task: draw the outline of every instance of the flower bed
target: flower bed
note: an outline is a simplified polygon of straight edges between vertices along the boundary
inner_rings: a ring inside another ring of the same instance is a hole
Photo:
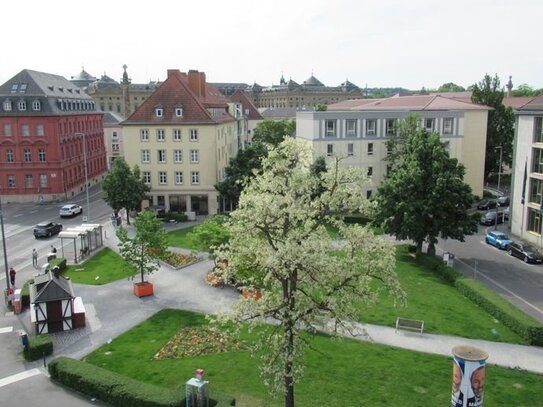
[[[177,270],[186,267],[195,263],[199,261],[199,258],[193,255],[189,255],[180,253],[176,253],[168,251],[162,261],[164,263],[168,266]]]

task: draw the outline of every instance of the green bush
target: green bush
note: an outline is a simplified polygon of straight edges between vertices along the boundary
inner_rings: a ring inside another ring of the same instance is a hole
[[[48,369],[52,379],[72,389],[96,398],[113,406],[124,407],[185,407],[184,391],[166,389],[138,381],[118,374],[91,364],[65,357],[59,357],[49,363]],[[223,394],[214,392],[208,406],[218,407],[231,406],[235,405],[235,400]]]
[[[28,307],[30,304],[29,288],[30,284],[34,283],[34,279],[29,279],[24,283],[22,288],[21,289],[21,297],[22,307]]]
[[[185,214],[183,213],[169,212],[167,213],[166,213],[163,219],[165,220],[163,221],[168,221],[172,220],[178,222],[184,222],[188,220],[188,216]]]
[[[43,355],[47,356],[53,354],[53,343],[50,337],[43,334],[30,339],[28,347],[23,352],[24,358],[28,361],[32,361],[42,359]]]
[[[47,270],[51,270],[55,267],[58,266],[61,273],[66,270],[67,266],[67,260],[64,258],[55,258],[57,259],[52,259],[48,264]]]

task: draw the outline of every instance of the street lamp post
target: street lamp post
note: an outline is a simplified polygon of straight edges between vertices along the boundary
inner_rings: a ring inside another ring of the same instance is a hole
[[[4,228],[3,215],[2,205],[1,200],[1,196],[0,199],[0,219],[1,231],[2,239],[3,253],[5,270],[6,284],[7,290],[11,289],[10,288],[10,282],[8,268],[7,252],[6,245]]]
[[[84,133],[78,133],[78,135],[82,135],[83,137],[83,144],[84,166],[85,183],[86,199],[86,205],[87,209],[86,214],[87,222],[91,221],[90,220],[90,207],[89,200],[88,179],[87,157],[86,148],[86,134]]]
[[[502,160],[502,154],[503,150],[502,146],[497,146],[499,147],[495,147],[495,149],[500,149],[499,167],[498,170],[498,183],[497,187],[498,193],[498,197],[499,199],[500,189],[501,172]],[[496,215],[494,228],[495,230],[497,229],[498,217],[498,210],[499,206],[498,203],[498,199],[496,202]]]

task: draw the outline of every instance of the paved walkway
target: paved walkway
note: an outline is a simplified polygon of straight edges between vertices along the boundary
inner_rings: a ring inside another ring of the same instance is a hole
[[[207,285],[205,281],[206,272],[214,266],[211,260],[205,259],[182,270],[173,270],[164,266],[148,278],[154,285],[155,296],[139,299],[132,294],[132,280],[122,280],[102,286],[89,286],[74,284],[75,295],[82,297],[86,308],[87,326],[77,330],[54,334],[54,344],[55,356],[64,355],[76,358],[80,358],[144,320],[161,309],[167,307],[207,313],[217,313],[225,310],[240,297],[236,290],[229,288],[214,288]],[[411,333],[402,331],[396,332],[394,328],[367,324],[356,324],[356,339],[389,345],[416,351],[451,356],[452,347],[469,344],[483,349],[489,353],[488,363],[511,368],[516,368],[543,374],[543,348],[508,344],[440,335]],[[108,222],[105,227],[107,238],[104,243],[115,250],[118,242],[112,225]],[[18,321],[28,332],[32,332],[28,310],[17,317]]]

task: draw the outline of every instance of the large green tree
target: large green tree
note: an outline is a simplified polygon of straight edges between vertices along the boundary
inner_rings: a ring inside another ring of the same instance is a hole
[[[141,279],[141,283],[145,282],[144,278],[145,274],[149,274],[160,268],[156,260],[163,257],[167,248],[166,241],[166,234],[164,230],[163,222],[159,219],[150,211],[142,211],[134,221],[135,233],[135,237],[129,237],[127,230],[122,227],[116,230],[116,234],[119,239],[119,251],[121,256],[128,265],[132,274],[140,274]]]
[[[465,88],[452,82],[451,82],[443,84],[439,87],[437,91],[440,92],[462,92],[466,90]]]
[[[519,97],[534,97],[539,95],[543,93],[543,89],[535,89],[527,84],[522,84],[517,87],[517,88],[512,90],[512,96]]]
[[[472,90],[472,102],[485,105],[492,108],[488,114],[486,146],[484,174],[486,180],[491,173],[497,173],[504,163],[510,166],[512,162],[514,130],[514,124],[515,120],[512,108],[504,106],[503,99],[505,95],[500,83],[498,76],[490,77],[487,73],[484,78],[478,83],[473,85]],[[502,156],[502,161],[500,164],[500,153]]]
[[[138,167],[136,165],[132,171],[126,162],[122,158],[118,158],[113,163],[113,167],[104,179],[102,184],[102,188],[104,193],[103,198],[106,203],[114,210],[114,215],[118,216],[119,211],[124,208],[127,213],[127,223],[130,224],[129,211],[139,209],[141,202],[145,197],[150,188],[144,183]]]
[[[260,340],[254,350],[260,359],[263,379],[273,392],[284,394],[284,407],[294,407],[294,384],[300,380],[303,367],[303,352],[308,343],[302,330],[320,329],[326,326],[341,327],[354,320],[361,303],[377,301],[377,297],[373,291],[378,286],[391,292],[395,299],[403,299],[404,295],[399,285],[395,271],[395,253],[393,245],[382,237],[375,236],[368,227],[343,224],[342,217],[343,213],[365,212],[370,204],[362,195],[362,185],[368,180],[362,169],[345,168],[335,165],[319,173],[309,170],[312,154],[309,148],[293,139],[287,139],[271,151],[263,161],[263,171],[250,182],[241,195],[238,209],[231,214],[231,219],[227,226],[230,232],[230,242],[218,252],[219,258],[225,260],[224,280],[234,277],[242,286],[262,290],[262,298],[241,299],[227,316],[227,321],[259,323]],[[341,245],[331,238],[324,227],[330,223],[338,228]],[[322,187],[322,193],[316,195],[315,191]],[[269,325],[270,319],[278,322]]]
[[[477,229],[476,220],[467,213],[474,200],[470,187],[463,180],[465,169],[456,159],[449,157],[446,143],[441,141],[438,133],[428,131],[417,126],[417,116],[409,116],[400,127],[400,136],[401,144],[397,145],[396,155],[389,173],[378,189],[376,199],[375,216],[376,222],[382,224],[386,233],[392,234],[398,239],[411,239],[417,244],[417,253],[421,252],[423,242],[428,242],[428,254],[435,254],[435,246],[438,237],[463,241],[465,236],[474,233]]]
[[[253,177],[260,171],[262,159],[267,156],[269,146],[276,146],[287,137],[292,136],[295,131],[295,125],[293,121],[285,120],[280,121],[266,120],[258,124],[254,131],[252,142],[246,147],[238,152],[237,156],[231,159],[225,170],[225,179],[214,186],[221,196],[228,199],[236,205],[242,191],[246,182]]]

